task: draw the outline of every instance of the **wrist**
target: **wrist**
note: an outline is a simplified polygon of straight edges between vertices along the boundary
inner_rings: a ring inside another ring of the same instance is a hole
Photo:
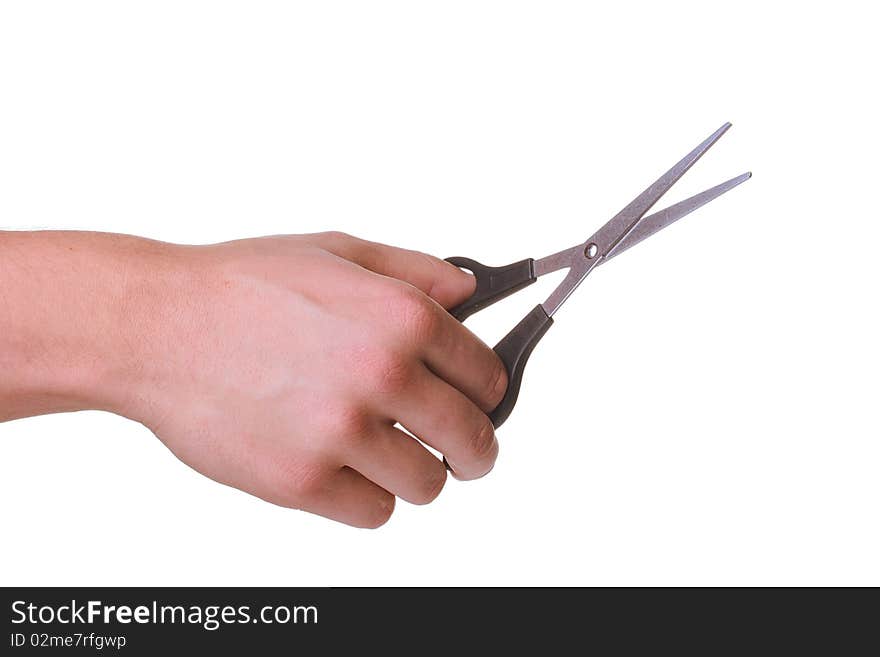
[[[6,309],[0,323],[0,360],[7,375],[0,384],[0,420],[46,413],[96,409],[133,417],[148,362],[155,349],[154,325],[162,319],[163,305],[173,303],[173,279],[183,275],[178,252],[182,247],[120,235],[55,231],[30,233],[0,233],[0,293]]]
[[[76,384],[85,394],[88,407],[111,412],[145,423],[151,420],[160,395],[169,387],[176,367],[185,367],[185,347],[197,331],[196,320],[199,314],[192,306],[198,302],[197,281],[204,278],[192,256],[199,251],[195,248],[115,234],[100,259],[104,268],[102,279],[106,285],[101,321],[93,341],[94,349]]]

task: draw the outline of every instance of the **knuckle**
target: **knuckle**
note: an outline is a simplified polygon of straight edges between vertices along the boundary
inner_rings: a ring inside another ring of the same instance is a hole
[[[359,440],[369,432],[370,424],[370,418],[368,413],[364,409],[354,406],[339,409],[330,420],[331,426],[329,433],[333,438],[342,439],[348,441],[355,440]]]
[[[367,376],[373,391],[382,394],[395,395],[404,391],[411,385],[413,378],[413,364],[410,358],[392,349],[387,349],[381,351],[372,358]]]
[[[468,439],[467,444],[468,453],[473,461],[482,467],[481,475],[486,473],[493,463],[497,455],[497,444],[495,437],[494,428],[487,418],[475,431],[473,431]]]
[[[486,387],[486,397],[491,409],[494,409],[503,399],[507,389],[508,379],[506,368],[500,359],[496,359],[496,363],[493,367],[491,374]]]
[[[393,307],[392,311],[403,335],[415,342],[427,342],[432,340],[439,328],[440,316],[433,302],[425,295],[417,289],[411,286],[399,286],[392,302]]]
[[[447,478],[447,473],[445,468],[441,462],[437,461],[431,468],[424,473],[419,482],[418,490],[416,496],[410,501],[415,504],[423,505],[432,502],[438,497],[445,485]]]
[[[317,237],[323,241],[332,244],[338,244],[355,240],[353,236],[342,231],[333,230],[335,231],[326,231],[317,234]]]
[[[326,407],[315,413],[309,424],[313,438],[312,447],[316,452],[332,459],[338,455],[340,447],[360,439],[369,433],[372,421],[372,417],[367,409],[355,403],[348,402],[336,404]]]
[[[316,464],[303,460],[297,460],[280,461],[273,488],[273,496],[283,506],[298,509],[302,508],[321,494],[325,487],[326,475],[325,470]]]
[[[347,233],[340,231],[328,231],[324,232],[316,233],[311,236],[311,241],[324,250],[330,252],[347,259],[357,255],[362,249],[362,240]]]
[[[386,523],[392,516],[395,506],[395,498],[391,493],[383,492],[368,509],[364,516],[362,526],[368,529],[375,529],[380,527]]]

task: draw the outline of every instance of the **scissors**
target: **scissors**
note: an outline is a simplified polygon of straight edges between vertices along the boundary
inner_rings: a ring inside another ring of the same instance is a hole
[[[448,262],[472,273],[476,279],[476,289],[472,296],[448,312],[460,321],[535,282],[540,276],[566,268],[569,272],[544,303],[538,305],[521,320],[494,348],[507,369],[508,385],[504,398],[488,416],[496,428],[502,425],[510,415],[518,398],[525,366],[534,348],[552,325],[555,313],[593,269],[752,177],[750,172],[745,173],[653,214],[645,216],[652,207],[728,129],[732,124],[726,123],[659,178],[583,243],[537,260],[529,258],[505,266],[489,267],[469,258],[461,257],[446,258]]]

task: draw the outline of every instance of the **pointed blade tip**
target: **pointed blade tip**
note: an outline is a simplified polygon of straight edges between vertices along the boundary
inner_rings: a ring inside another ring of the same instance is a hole
[[[724,191],[727,191],[747,181],[752,177],[752,173],[749,171],[734,177],[725,182],[720,184],[717,188],[725,188]]]
[[[731,126],[732,128],[732,123],[726,121],[713,135],[713,137],[717,138],[724,134]]]

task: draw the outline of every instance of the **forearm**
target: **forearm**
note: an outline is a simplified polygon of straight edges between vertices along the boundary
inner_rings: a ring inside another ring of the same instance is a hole
[[[164,245],[133,237],[99,233],[48,231],[44,232],[0,232],[0,412],[0,421],[48,413],[93,409],[123,412],[130,400],[139,365],[140,342],[147,338],[148,313],[157,309],[146,290],[155,283],[157,272],[144,265],[152,259],[161,257]]]

